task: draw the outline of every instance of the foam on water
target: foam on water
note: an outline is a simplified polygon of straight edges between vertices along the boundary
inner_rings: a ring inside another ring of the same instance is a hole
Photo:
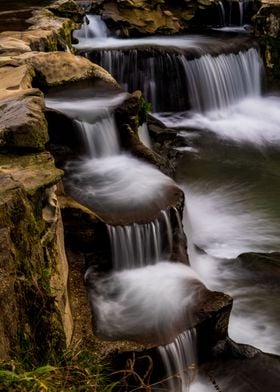
[[[160,202],[165,199],[165,191],[166,187],[175,185],[174,181],[162,173],[152,166],[128,155],[116,155],[116,156],[78,161],[69,162],[66,168],[68,172],[67,182],[71,189],[71,192],[77,199],[90,208],[106,211],[116,210],[116,211],[140,209],[150,205],[160,205]]]
[[[96,333],[108,339],[135,339],[140,340],[147,337],[157,339],[161,338],[170,340],[177,335],[176,324],[191,316],[191,310],[195,303],[199,282],[193,270],[187,266],[179,263],[165,261],[149,266],[112,273],[104,278],[98,279],[89,269],[86,274],[86,281],[90,288],[90,295],[91,305],[94,311],[96,324]]]
[[[276,251],[280,243],[278,234],[279,224],[277,221],[273,222],[272,218],[266,209],[255,204],[255,211],[252,205],[253,200],[248,188],[242,188],[237,184],[229,185],[214,189],[208,187],[205,193],[206,185],[198,182],[185,188],[187,203],[188,214],[192,228],[192,235],[193,241],[197,246],[205,251],[211,256],[223,258],[234,258],[243,253],[252,251],[259,252],[275,249]]]
[[[97,121],[103,117],[108,116],[108,112],[112,113],[112,110],[121,104],[128,97],[127,93],[120,93],[118,94],[112,94],[107,96],[91,97],[85,97],[81,96],[75,97],[67,97],[63,96],[63,98],[50,97],[46,97],[46,106],[53,109],[60,111],[64,113],[72,118],[77,119],[84,122],[93,123]]]
[[[200,113],[196,112],[176,114],[169,117],[161,114],[155,115],[168,127],[193,129],[213,132],[221,138],[233,140],[238,143],[250,143],[257,146],[276,145],[280,145],[280,97],[276,96],[268,96],[264,97],[257,97],[245,99],[240,101],[236,104],[222,110],[210,111],[206,113]],[[185,136],[184,131],[180,135]]]
[[[256,279],[254,270],[247,269],[236,257],[242,252],[262,251],[266,244],[269,247],[279,244],[278,230],[265,213],[259,215],[248,210],[246,196],[246,192],[233,188],[223,188],[205,193],[205,185],[201,184],[186,189],[186,195],[188,202],[187,208],[184,218],[184,226],[187,232],[189,257],[192,267],[209,289],[225,292],[234,298],[229,327],[229,336],[238,343],[250,344],[266,352],[280,354],[279,335],[279,319],[280,309],[275,302],[275,296],[279,296],[279,290],[268,282]]]

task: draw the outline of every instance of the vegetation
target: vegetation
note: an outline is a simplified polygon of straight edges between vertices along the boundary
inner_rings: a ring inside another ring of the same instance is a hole
[[[22,363],[16,363],[13,361],[0,363],[0,392],[7,392],[88,392],[110,392],[116,390],[118,383],[112,383],[109,379],[109,369],[107,365],[97,361],[95,357],[90,353],[85,351],[81,351],[76,353],[72,352],[68,352],[61,360],[61,362],[54,366],[48,364],[34,369],[26,369],[26,365]]]

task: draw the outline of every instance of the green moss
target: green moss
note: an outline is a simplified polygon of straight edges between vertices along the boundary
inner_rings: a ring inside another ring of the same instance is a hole
[[[139,107],[138,117],[139,125],[142,125],[145,121],[146,123],[147,118],[147,114],[152,111],[152,104],[146,100],[145,99],[142,95],[140,98]]]

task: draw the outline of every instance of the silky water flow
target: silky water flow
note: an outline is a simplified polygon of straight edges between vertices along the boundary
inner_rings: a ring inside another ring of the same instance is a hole
[[[278,96],[262,96],[263,63],[256,46],[242,48],[238,51],[224,53],[220,38],[195,36],[143,38],[122,40],[110,37],[101,19],[91,16],[88,29],[93,19],[98,25],[94,40],[90,39],[88,33],[77,33],[78,42],[77,49],[83,51],[87,57],[93,49],[100,64],[107,68],[128,91],[139,88],[153,104],[153,116],[162,122],[166,127],[175,129],[186,142],[186,147],[181,147],[182,157],[178,163],[177,178],[185,189],[187,204],[184,226],[187,231],[189,256],[193,268],[210,289],[223,291],[232,295],[235,301],[230,324],[230,335],[238,342],[250,343],[268,352],[279,353],[277,345],[277,304],[268,308],[265,304],[275,296],[275,290],[259,278],[255,289],[248,283],[257,276],[236,257],[243,252],[279,250],[279,224],[271,218],[274,213],[278,214],[276,198],[280,191],[275,184],[276,197],[270,192],[278,161],[273,152],[279,147],[280,121]],[[169,232],[168,225],[163,217],[163,211],[161,217],[148,225],[108,226],[112,244],[115,271],[91,288],[92,304],[98,317],[97,330],[102,337],[115,339],[126,338],[138,339],[140,333],[157,335],[163,333],[162,328],[171,333],[169,320],[181,316],[182,302],[187,306],[194,303],[194,292],[187,292],[187,281],[195,281],[197,276],[192,269],[181,264],[163,260],[167,257],[161,249],[161,231],[159,221],[165,222],[163,230]],[[172,391],[186,391],[193,376],[193,369],[196,362],[195,331],[189,330],[174,338],[173,342],[159,348],[166,367],[167,375],[166,389]],[[140,52],[149,46],[162,49],[157,59],[151,55],[144,64]],[[168,80],[168,88],[173,101],[163,100],[166,92],[166,77],[169,73],[175,77]],[[205,385],[198,380],[191,385],[191,390],[205,391]],[[174,55],[171,50],[192,51],[192,60],[182,53]],[[143,195],[149,190],[152,194],[160,188],[158,184],[152,187],[144,186]],[[214,55],[207,52],[217,44],[222,52]],[[85,278],[92,282],[91,275],[95,273],[89,269]],[[178,95],[178,110],[172,106]],[[261,289],[262,300],[259,301],[258,289]],[[267,188],[266,175],[271,180]],[[238,330],[237,325],[243,325],[243,331]],[[248,168],[249,158],[254,163]],[[240,22],[244,11],[240,9]],[[137,196],[132,200],[137,203]]]

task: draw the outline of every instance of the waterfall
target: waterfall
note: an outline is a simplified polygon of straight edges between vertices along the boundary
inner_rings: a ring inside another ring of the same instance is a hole
[[[170,213],[161,210],[161,216],[152,222],[142,225],[138,224],[134,224],[126,226],[114,226],[106,225],[110,236],[112,249],[112,255],[114,270],[118,270],[142,267],[149,264],[153,264],[161,260],[169,258],[173,247],[173,241],[172,228],[170,218]]]
[[[235,25],[243,26],[245,22],[246,17],[246,13],[248,6],[249,2],[253,2],[253,0],[220,0],[218,3],[219,11],[221,18],[221,26],[237,26]]]
[[[160,354],[163,360],[166,370],[168,387],[170,392],[179,391],[185,392],[189,390],[190,384],[194,377],[197,363],[196,342],[196,330],[187,330],[178,336],[175,341],[167,345],[158,348]]]
[[[75,123],[81,135],[88,153],[90,157],[94,158],[98,158],[116,155],[120,152],[120,148],[114,117],[108,112],[107,116],[104,117],[94,123],[89,123],[84,121],[76,120],[75,119]]]
[[[153,111],[174,109],[178,106],[186,110],[188,100],[186,88],[186,76],[184,73],[184,69],[176,54],[166,54],[139,53],[137,49],[131,49],[124,51],[116,49],[107,49],[93,53],[93,60],[111,73],[122,86],[126,90],[131,92],[140,89],[145,97],[152,105]],[[168,85],[169,94],[166,94],[167,81]]]
[[[138,135],[140,140],[146,147],[151,148],[152,144],[148,129],[147,123],[143,123],[142,125],[138,127]]]
[[[141,89],[146,99],[152,103],[153,111],[159,111],[176,110],[186,110],[190,104],[192,109],[202,111],[226,107],[243,97],[260,95],[261,91],[263,62],[256,48],[251,49],[234,54],[221,54],[215,57],[207,54],[189,61],[183,54],[169,53],[154,55],[150,53],[147,57],[135,49],[126,51],[116,50],[101,50],[95,54],[95,59],[119,81],[126,90],[131,91]],[[168,82],[168,94],[165,94]]]
[[[184,65],[185,73],[187,78],[188,88],[192,109],[200,112],[227,107],[245,97],[256,96],[260,96],[261,92],[261,80],[263,65],[260,55],[256,49],[252,48],[247,51],[236,54],[222,54],[216,57],[206,55],[194,60],[188,61],[182,56],[179,58]]]
[[[221,26],[225,26],[226,24],[226,17],[224,5],[222,1],[218,1],[219,12],[220,14]]]
[[[101,16],[88,14],[84,19],[84,22],[80,30],[76,30],[73,35],[73,37],[77,39],[84,38],[88,39],[91,38],[106,38],[108,35],[108,31],[105,23],[101,18]]]
[[[113,109],[124,101],[127,97],[127,93],[115,94],[106,96],[80,97],[78,93],[75,97],[76,92],[72,92],[69,97],[65,98],[59,94],[54,93],[49,95],[46,99],[46,105],[54,109],[62,112],[72,118],[81,137],[81,140],[89,158],[102,158],[116,155],[120,153],[120,145],[117,130],[113,113]]]

